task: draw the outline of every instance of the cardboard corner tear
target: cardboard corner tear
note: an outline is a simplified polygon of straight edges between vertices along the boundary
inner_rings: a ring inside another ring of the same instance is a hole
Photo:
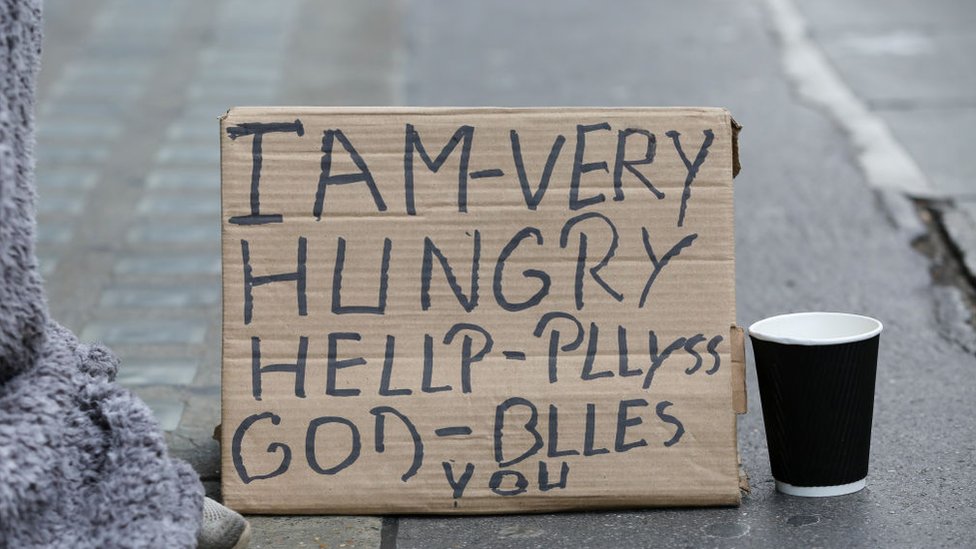
[[[746,471],[741,462],[741,457],[740,455],[739,466],[739,489],[743,494],[747,494],[751,492],[751,488],[750,481],[749,477]]]

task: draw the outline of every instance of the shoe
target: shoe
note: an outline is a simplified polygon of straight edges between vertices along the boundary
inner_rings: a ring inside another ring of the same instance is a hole
[[[249,544],[251,532],[249,523],[239,514],[210,498],[205,498],[203,512],[203,518],[200,530],[197,537],[198,549],[245,549]]]

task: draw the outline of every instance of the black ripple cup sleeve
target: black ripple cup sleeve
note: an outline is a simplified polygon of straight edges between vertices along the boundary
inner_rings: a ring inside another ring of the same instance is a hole
[[[807,312],[780,315],[763,319],[750,326],[749,333],[754,353],[771,469],[778,491],[794,496],[819,497],[839,496],[856,492],[865,487],[868,470],[878,352],[882,323],[874,318],[846,313]]]

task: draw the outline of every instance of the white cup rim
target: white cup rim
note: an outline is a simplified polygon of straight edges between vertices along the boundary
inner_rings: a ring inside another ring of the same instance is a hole
[[[757,339],[776,343],[798,345],[828,345],[848,343],[867,340],[881,333],[883,326],[879,320],[866,316],[848,313],[814,311],[777,315],[760,320],[752,324],[748,330],[750,336]]]

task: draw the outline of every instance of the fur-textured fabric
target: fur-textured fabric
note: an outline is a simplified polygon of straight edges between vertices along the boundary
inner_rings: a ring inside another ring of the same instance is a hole
[[[194,547],[201,518],[203,493],[199,478],[188,464],[168,457],[163,436],[146,405],[114,382],[118,361],[106,348],[80,344],[74,335],[48,318],[34,250],[33,109],[41,40],[40,0],[0,0],[0,547],[19,548],[46,547]]]

